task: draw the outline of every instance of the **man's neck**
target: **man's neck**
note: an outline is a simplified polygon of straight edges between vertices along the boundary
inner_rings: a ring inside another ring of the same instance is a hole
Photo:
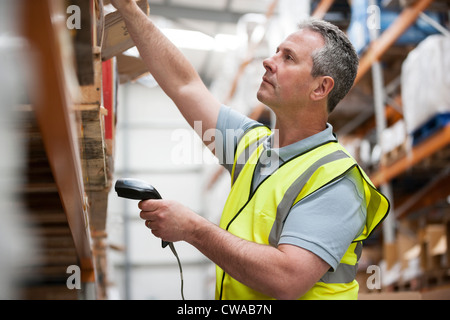
[[[291,144],[309,137],[326,129],[326,125],[328,118],[327,112],[308,112],[307,110],[302,112],[298,112],[295,116],[283,115],[280,117],[277,115],[275,130],[275,136],[274,143],[278,142],[278,146],[274,145],[275,148],[280,148]]]

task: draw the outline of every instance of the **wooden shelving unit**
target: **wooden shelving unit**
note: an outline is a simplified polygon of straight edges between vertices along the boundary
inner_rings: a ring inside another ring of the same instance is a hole
[[[72,251],[73,262],[80,267],[83,282],[93,282],[95,278],[90,236],[88,227],[87,212],[87,201],[84,189],[78,144],[76,133],[77,125],[72,107],[75,87],[70,83],[75,79],[74,68],[66,59],[74,53],[66,47],[61,46],[60,39],[65,37],[65,26],[55,22],[55,17],[61,10],[60,3],[52,1],[28,1],[24,7],[25,35],[29,41],[32,49],[36,54],[35,65],[39,66],[35,85],[36,90],[30,95],[32,110],[34,114],[39,133],[57,192],[50,195],[55,199],[54,206],[46,210],[54,210],[58,207],[66,214],[57,216],[68,225],[73,242],[73,251],[66,247],[64,255],[69,256]],[[51,194],[37,188],[33,195],[41,198]],[[52,268],[58,261],[53,264],[51,259],[44,258],[43,263]],[[48,274],[39,279],[40,285],[48,281]],[[48,228],[42,227],[38,232],[46,238],[45,234]],[[47,258],[54,255],[52,250],[46,250]],[[35,185],[39,183],[38,179],[28,182]],[[51,206],[50,201],[44,206]],[[39,29],[34,26],[41,25]],[[39,217],[45,212],[40,212]],[[31,198],[29,203],[34,202]]]
[[[17,269],[21,279],[21,299],[104,299],[108,298],[108,264],[106,252],[108,248],[106,222],[108,195],[112,185],[114,165],[116,86],[121,76],[131,80],[138,75],[117,74],[117,56],[134,45],[125,31],[117,35],[110,30],[123,23],[116,13],[105,14],[104,6],[108,2],[103,0],[41,1],[26,0],[21,15],[23,35],[29,45],[31,65],[35,71],[28,92],[29,104],[17,108],[22,114],[27,156],[24,184],[20,193],[30,222],[27,226],[37,238],[36,245],[37,258]],[[77,5],[80,9],[81,29],[69,29],[66,23],[68,5]],[[72,290],[65,284],[71,274],[66,269],[72,265],[78,266],[81,271],[82,290]],[[144,12],[149,12],[147,1],[142,0],[138,3]],[[113,23],[109,23],[111,15],[115,15]],[[104,43],[105,34],[109,42]]]

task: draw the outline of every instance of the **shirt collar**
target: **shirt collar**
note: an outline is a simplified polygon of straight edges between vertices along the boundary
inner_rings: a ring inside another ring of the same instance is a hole
[[[293,157],[303,153],[319,145],[328,141],[337,141],[336,137],[333,133],[333,128],[331,124],[327,123],[325,130],[306,138],[281,148],[272,148],[273,133],[267,140],[264,141],[264,149],[276,153],[283,162],[287,161]]]

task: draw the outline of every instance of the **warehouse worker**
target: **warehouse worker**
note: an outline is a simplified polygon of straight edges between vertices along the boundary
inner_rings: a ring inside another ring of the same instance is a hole
[[[357,262],[361,253],[361,243],[383,219],[389,210],[389,202],[375,188],[361,169],[337,141],[327,120],[328,115],[351,88],[357,71],[358,58],[350,42],[338,28],[326,22],[313,20],[306,22],[280,44],[275,54],[262,63],[266,71],[257,94],[258,99],[272,109],[276,116],[276,126],[273,131],[221,104],[207,89],[192,66],[175,46],[165,37],[132,0],[112,0],[113,5],[120,11],[126,22],[128,30],[149,70],[165,92],[174,102],[192,127],[195,121],[202,121],[202,132],[197,133],[209,144],[210,134],[204,135],[207,130],[216,130],[215,152],[231,174],[232,187],[218,227],[176,201],[164,200],[140,201],[141,216],[154,235],[168,241],[185,241],[194,246],[217,265],[216,299],[357,299],[358,284],[355,280]],[[227,130],[234,130],[236,136],[227,136]],[[231,162],[227,162],[231,151]]]

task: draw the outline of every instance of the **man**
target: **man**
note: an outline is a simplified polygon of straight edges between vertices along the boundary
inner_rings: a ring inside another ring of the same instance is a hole
[[[361,252],[361,243],[385,217],[389,208],[387,200],[373,187],[357,164],[337,142],[327,121],[328,115],[351,88],[356,75],[358,60],[353,48],[344,34],[335,27],[322,21],[307,22],[280,44],[274,56],[264,61],[265,74],[257,95],[259,100],[271,108],[276,115],[276,128],[272,131],[224,106],[211,95],[192,66],[180,52],[139,9],[133,0],[112,0],[113,5],[120,11],[126,22],[128,30],[150,71],[166,94],[172,99],[192,127],[195,121],[202,121],[202,132],[197,132],[202,138],[206,130],[214,130],[225,139],[227,129],[242,133],[219,145],[217,138],[215,151],[221,160],[227,159],[232,151],[232,164],[225,161],[224,166],[231,172],[232,186],[219,227],[177,202],[168,200],[148,200],[139,203],[140,215],[154,235],[168,241],[185,241],[194,246],[217,265],[216,299],[357,299],[358,286],[355,278],[357,261]]]

